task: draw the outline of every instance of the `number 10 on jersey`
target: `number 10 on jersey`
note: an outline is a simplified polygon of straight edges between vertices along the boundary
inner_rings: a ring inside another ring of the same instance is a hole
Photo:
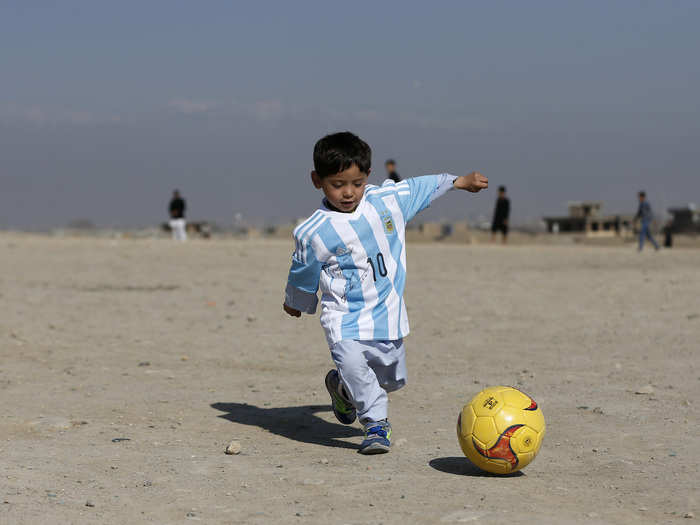
[[[374,262],[371,257],[368,257],[367,260],[371,267],[374,281],[377,282],[377,273],[382,277],[386,277],[388,272],[385,263],[383,255],[380,251],[376,256],[376,268]]]

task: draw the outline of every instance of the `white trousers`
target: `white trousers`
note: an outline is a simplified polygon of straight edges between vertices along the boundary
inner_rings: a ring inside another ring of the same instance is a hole
[[[187,240],[186,226],[186,222],[184,218],[180,218],[178,219],[172,219],[168,222],[172,232],[172,238],[175,240],[183,241]]]
[[[392,341],[369,341],[343,340],[334,344],[331,348],[331,354],[345,388],[355,407],[361,423],[386,419],[388,415],[388,392],[397,390],[405,386],[407,376],[405,350],[402,339]]]

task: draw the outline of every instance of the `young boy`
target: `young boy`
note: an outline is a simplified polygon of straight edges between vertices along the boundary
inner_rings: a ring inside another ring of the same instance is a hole
[[[358,416],[365,436],[358,452],[369,454],[389,452],[391,428],[387,418],[388,393],[403,387],[406,382],[405,350],[402,339],[410,332],[403,297],[406,274],[405,226],[416,214],[450,189],[455,188],[476,192],[488,187],[488,179],[476,172],[458,177],[447,174],[411,178],[397,184],[388,179],[380,187],[366,184],[371,168],[371,148],[350,131],[327,135],[316,143],[313,156],[314,166],[311,176],[314,186],[325,194],[320,208],[294,230],[295,245],[283,309],[291,316],[298,317],[303,313],[315,314],[317,303],[317,290],[321,288],[321,320],[336,369],[330,370],[324,379],[332,401],[334,414],[341,423],[352,424]]]

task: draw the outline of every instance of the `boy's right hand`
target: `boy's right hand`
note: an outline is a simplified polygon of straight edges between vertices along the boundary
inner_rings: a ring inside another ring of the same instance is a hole
[[[298,310],[290,307],[285,303],[283,306],[284,311],[291,316],[296,317],[300,317],[302,312]]]
[[[478,192],[484,189],[488,188],[488,179],[479,172],[473,172],[467,175],[458,177],[453,183],[455,188],[462,189],[474,193]]]

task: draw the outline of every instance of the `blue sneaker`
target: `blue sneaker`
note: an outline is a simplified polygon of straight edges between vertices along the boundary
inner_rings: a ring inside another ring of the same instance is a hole
[[[373,454],[377,454],[389,452],[390,446],[390,442],[392,431],[391,426],[387,419],[379,421],[370,421],[363,424],[365,436],[363,441],[360,446],[359,452],[366,455]]]
[[[325,378],[325,385],[331,397],[332,405],[334,414],[341,423],[348,425],[353,423],[356,418],[356,410],[352,403],[346,394],[339,377],[337,370],[333,369],[328,372]]]

